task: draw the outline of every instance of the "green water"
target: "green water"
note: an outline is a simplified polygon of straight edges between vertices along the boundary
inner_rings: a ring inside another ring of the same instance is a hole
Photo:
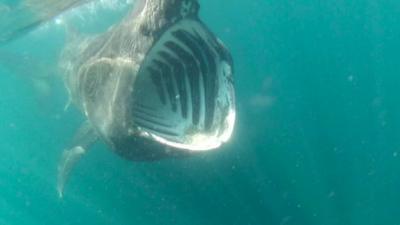
[[[200,225],[400,225],[400,93],[400,1],[388,0],[319,1],[315,0],[249,0],[202,0],[201,17],[231,50],[235,63],[235,78],[238,108],[238,115],[234,138],[220,150],[184,160],[173,159],[151,163],[137,163],[126,161],[99,144],[79,163],[68,184],[64,199],[59,200],[55,189],[57,165],[62,151],[83,119],[77,110],[63,111],[67,96],[61,82],[53,82],[54,90],[45,102],[39,100],[25,75],[33,71],[22,61],[7,57],[8,61],[0,69],[0,225],[51,225],[86,224]],[[33,33],[0,49],[17,53],[30,52],[50,67],[55,65],[60,47],[64,44],[62,28],[50,28]]]

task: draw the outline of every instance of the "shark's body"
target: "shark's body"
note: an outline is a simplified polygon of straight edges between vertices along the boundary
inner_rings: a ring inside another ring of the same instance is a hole
[[[59,166],[58,191],[61,197],[69,174],[74,165],[96,140],[101,139],[116,153],[130,160],[149,161],[174,156],[182,156],[197,152],[215,149],[228,140],[232,134],[235,118],[235,106],[233,80],[233,65],[230,53],[198,17],[199,4],[197,0],[137,0],[135,4],[135,8],[121,23],[114,26],[101,35],[83,40],[73,47],[68,45],[62,59],[62,64],[65,70],[64,80],[73,104],[79,108],[87,119],[78,132],[70,148],[66,149]],[[87,1],[69,1],[76,5]]]

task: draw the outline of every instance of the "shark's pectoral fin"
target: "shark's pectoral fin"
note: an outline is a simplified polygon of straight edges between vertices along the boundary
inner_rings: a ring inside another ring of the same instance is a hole
[[[79,160],[86,152],[87,150],[85,149],[81,146],[76,146],[76,147],[69,149],[64,150],[61,160],[58,167],[58,171],[57,188],[58,195],[61,199],[63,196],[63,190],[68,178],[71,171],[75,165]]]
[[[90,148],[90,147],[97,139],[97,135],[94,130],[90,125],[89,122],[85,122],[78,131],[73,141],[73,144],[71,148],[64,150],[61,160],[58,166],[57,188],[58,196],[62,199],[64,188],[71,172],[75,165]]]

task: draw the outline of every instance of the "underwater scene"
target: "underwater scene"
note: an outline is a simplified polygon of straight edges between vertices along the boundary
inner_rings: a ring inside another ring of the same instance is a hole
[[[157,225],[400,225],[400,1],[390,0],[317,1],[311,0],[89,0],[0,0],[0,225],[126,225],[130,224]]]

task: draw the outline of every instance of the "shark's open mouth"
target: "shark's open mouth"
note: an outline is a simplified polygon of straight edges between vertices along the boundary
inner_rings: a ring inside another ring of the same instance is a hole
[[[213,36],[203,24],[196,20],[184,19],[168,29],[151,49],[142,65],[134,84],[130,106],[131,113],[135,128],[141,135],[172,147],[193,150],[208,150],[218,147],[224,142],[228,140],[232,133],[235,117],[234,95],[232,77],[232,63],[230,55],[223,45]]]

